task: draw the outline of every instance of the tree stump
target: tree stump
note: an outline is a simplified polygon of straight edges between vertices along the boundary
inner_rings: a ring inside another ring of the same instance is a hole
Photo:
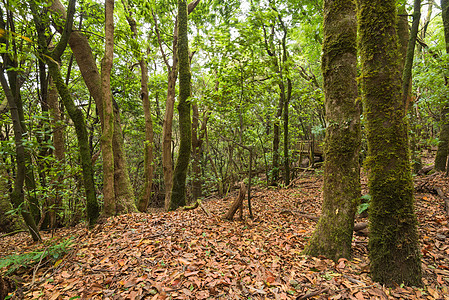
[[[240,219],[242,219],[243,211],[243,201],[245,197],[246,193],[246,188],[245,184],[241,181],[240,186],[239,194],[238,196],[234,201],[223,219],[232,220],[235,213],[236,213],[237,209],[240,209],[239,213],[240,217]]]

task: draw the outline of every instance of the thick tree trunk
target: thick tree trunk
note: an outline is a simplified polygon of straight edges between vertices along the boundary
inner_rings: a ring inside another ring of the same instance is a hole
[[[362,66],[362,86],[368,145],[367,165],[370,191],[372,198],[370,205],[370,232],[369,247],[372,280],[388,285],[398,284],[415,285],[422,285],[420,254],[418,244],[417,221],[414,212],[413,183],[410,168],[407,129],[401,94],[401,76],[396,24],[396,8],[394,0],[358,0],[358,15],[360,39],[359,50]]]
[[[114,120],[112,96],[110,82],[110,78],[113,61],[114,39],[114,22],[113,18],[114,6],[114,0],[105,0],[105,53],[101,63],[101,72],[103,103],[103,111],[101,111],[104,120],[103,129],[101,140],[101,145],[103,160],[103,194],[104,198],[103,213],[105,217],[113,216],[117,213],[116,208],[116,201],[114,191],[114,165],[113,144]]]
[[[169,206],[169,210],[174,210],[179,207],[186,205],[186,182],[187,172],[190,160],[192,142],[191,131],[190,103],[191,91],[191,77],[188,42],[188,13],[186,0],[178,0],[178,47],[179,69],[179,102],[178,106],[179,118],[180,142],[178,156],[173,176],[173,184],[171,197]]]
[[[118,213],[124,213],[137,211],[134,194],[129,176],[124,148],[123,135],[120,118],[120,113],[117,105],[114,105],[114,131],[113,135],[114,173],[114,192],[116,200],[116,209]],[[90,93],[94,99],[97,108],[99,112],[103,112],[103,100],[101,79],[93,53],[87,38],[78,31],[75,31],[70,34],[69,44],[74,55],[84,81]],[[66,12],[64,7],[59,0],[53,0],[50,9],[56,13],[58,18],[66,18]],[[99,113],[100,121],[103,127],[104,125],[103,113]]]
[[[361,140],[360,113],[359,106],[356,102],[358,92],[356,80],[357,70],[357,60],[356,39],[357,33],[356,8],[352,0],[324,0],[324,33],[322,67],[324,82],[326,117],[327,127],[326,131],[324,181],[322,213],[316,229],[304,253],[316,256],[323,255],[336,261],[340,258],[350,258],[354,223],[354,217],[360,194],[360,176],[359,155]]]

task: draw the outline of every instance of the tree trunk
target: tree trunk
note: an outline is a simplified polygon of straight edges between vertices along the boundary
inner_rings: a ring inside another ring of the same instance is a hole
[[[165,209],[168,210],[170,205],[173,182],[173,164],[171,146],[172,148],[172,128],[177,78],[178,74],[178,21],[176,18],[173,37],[172,52],[173,50],[172,66],[169,65],[167,58],[163,50],[156,18],[153,14],[153,18],[155,22],[155,30],[157,34],[158,40],[162,55],[168,69],[168,85],[167,92],[166,109],[163,122],[162,162],[164,175],[165,197]],[[187,13],[190,14],[196,7],[199,4],[200,0],[194,0],[187,6]]]
[[[120,113],[117,105],[114,105],[114,131],[113,135],[114,173],[114,192],[116,200],[116,209],[118,213],[136,212],[135,198],[128,172],[127,163],[124,148],[123,135],[120,118]],[[78,31],[75,31],[70,34],[69,44],[74,55],[84,81],[90,93],[94,99],[97,108],[99,112],[103,112],[103,99],[101,78],[97,66],[96,62],[87,38]],[[57,18],[66,18],[66,12],[64,7],[59,0],[53,0],[49,9],[57,14]],[[103,114],[99,113],[101,126],[104,126]]]
[[[201,147],[202,141],[199,136],[199,119],[198,104],[192,104],[192,113],[193,111],[192,120],[192,170],[193,174],[192,187],[192,196],[195,201],[201,197],[202,193],[201,171],[200,156]]]
[[[40,241],[41,239],[36,223],[25,202],[23,188],[26,175],[26,164],[25,149],[22,142],[23,134],[22,126],[20,120],[19,111],[13,95],[6,79],[4,75],[4,66],[0,64],[0,80],[8,101],[12,121],[15,140],[16,156],[15,155],[17,167],[16,172],[16,177],[14,181],[14,187],[12,192],[10,195],[11,201],[15,208],[18,208],[27,226],[31,236],[34,241]]]
[[[409,99],[409,90],[411,89],[412,75],[412,70],[415,48],[419,26],[419,22],[421,17],[421,0],[415,0],[414,3],[413,21],[411,30],[409,36],[404,64],[402,75],[402,100],[405,111],[407,113],[410,100]]]
[[[179,207],[186,205],[186,179],[190,158],[192,142],[191,131],[190,105],[191,89],[191,77],[188,42],[188,13],[186,0],[178,0],[178,47],[179,69],[179,101],[178,105],[179,119],[180,141],[178,156],[173,176],[173,184],[171,197],[169,206],[169,210],[174,210]]]
[[[143,108],[145,120],[145,131],[144,154],[144,185],[143,192],[138,203],[138,209],[141,213],[147,210],[151,196],[153,176],[153,156],[154,138],[153,125],[150,102],[149,99],[148,76],[148,67],[142,53],[139,53],[138,59],[141,72],[141,90],[140,94],[143,105]],[[133,33],[133,37],[136,41],[138,37],[137,22],[133,19],[130,7],[126,3],[122,2],[126,6],[128,14],[127,18],[130,28]]]
[[[5,168],[5,165],[2,161],[0,164],[0,232],[3,232],[7,233],[16,231],[21,229],[21,221],[20,223],[19,218],[11,214],[5,214],[14,208],[11,205],[10,199],[8,197],[10,187],[8,183],[7,176],[7,172]]]
[[[234,201],[228,211],[224,217],[224,219],[228,220],[232,220],[237,210],[240,209],[240,219],[242,219],[243,203],[246,193],[246,189],[245,185],[242,181],[240,184],[240,188],[238,196]]]
[[[177,63],[178,59],[176,58],[177,54],[173,54],[173,60],[174,60],[172,69],[168,76],[168,88],[167,93],[166,108],[164,116],[163,127],[162,159],[163,171],[164,175],[165,197],[165,207],[168,211],[170,202],[173,183],[173,168],[172,153],[171,149],[172,145],[172,128],[174,107],[175,97],[175,92],[177,76]]]
[[[356,102],[358,92],[356,80],[357,70],[357,52],[356,45],[357,29],[355,4],[350,0],[324,0],[324,34],[322,64],[324,83],[326,118],[328,126],[326,130],[324,181],[322,213],[316,229],[304,253],[316,256],[323,255],[337,262],[339,258],[350,258],[354,223],[354,217],[360,194],[360,176],[359,155],[361,140],[360,113],[359,106]]]
[[[53,139],[54,153],[57,163],[57,168],[62,172],[58,172],[57,178],[52,179],[61,183],[63,178],[64,170],[65,152],[64,129],[64,125],[62,125],[62,120],[59,105],[58,92],[50,76],[49,85],[48,98],[48,102],[51,119],[51,125],[53,129]],[[62,225],[62,220],[59,216],[58,212],[62,210],[62,200],[61,193],[58,192],[62,189],[60,185],[56,185],[55,189],[56,189],[55,197],[53,200],[53,209],[50,210],[50,224],[51,228],[55,228],[57,226]]]
[[[153,156],[154,138],[151,108],[148,93],[148,69],[145,61],[142,58],[139,62],[141,69],[141,96],[142,100],[145,119],[145,137],[144,170],[145,178],[143,194],[139,200],[139,206],[138,204],[139,211],[144,212],[147,210],[151,196],[152,185],[153,177]]]
[[[101,145],[103,160],[103,194],[104,198],[103,215],[106,217],[112,216],[116,214],[116,201],[114,191],[114,167],[113,144],[114,120],[112,96],[110,83],[110,79],[113,61],[114,39],[114,22],[113,18],[114,6],[114,0],[105,0],[105,52],[101,64],[101,72],[103,103],[103,111],[98,112],[103,114],[103,119],[104,121],[101,141]]]
[[[6,73],[8,78],[7,82],[11,95],[12,99],[15,103],[17,114],[21,128],[22,135],[22,139],[27,139],[28,135],[28,130],[24,119],[23,104],[20,89],[21,85],[18,79],[18,71],[14,70],[18,67],[17,61],[13,60],[10,55],[3,54],[2,56],[4,63],[4,68],[9,69]],[[34,173],[32,166],[32,160],[31,155],[28,151],[24,150],[25,168],[25,177],[24,181],[28,191],[27,195],[30,213],[34,219],[36,224],[40,221],[41,217],[39,201],[36,196],[36,185]],[[6,28],[6,24],[3,19],[3,13],[0,9],[0,29],[5,30]],[[13,41],[11,46],[3,37],[0,37],[3,44],[8,44],[8,47],[13,48],[16,52],[15,42]],[[13,23],[9,25],[13,28]],[[13,56],[16,57],[17,53]]]
[[[280,157],[279,153],[280,133],[280,120],[282,117],[282,113],[284,105],[285,97],[285,87],[282,81],[279,85],[281,90],[279,98],[278,108],[273,125],[273,139],[272,170],[272,174],[271,185],[275,185],[279,179],[279,163]]]
[[[75,0],[69,0],[69,12],[66,24],[62,32],[60,40],[51,53],[47,47],[47,39],[44,31],[38,30],[38,43],[42,53],[41,59],[45,60],[49,68],[49,74],[53,79],[60,96],[69,115],[74,124],[77,137],[81,163],[82,167],[83,179],[86,196],[87,216],[90,226],[94,226],[99,214],[99,209],[97,201],[94,181],[93,176],[93,169],[91,161],[91,155],[86,125],[83,113],[75,104],[72,98],[69,90],[63,79],[58,63],[57,63],[65,50],[72,30],[73,18],[75,10]],[[44,28],[48,26],[39,13],[36,4],[32,4],[31,8],[33,15],[34,22],[38,28]]]
[[[418,245],[417,220],[414,211],[413,184],[410,168],[407,129],[402,101],[400,64],[396,26],[396,8],[394,0],[358,0],[358,14],[360,41],[359,47],[362,69],[362,87],[368,146],[367,164],[370,193],[372,197],[370,205],[370,224],[369,246],[371,273],[373,280],[388,285],[399,284],[422,286],[420,252]]]
[[[435,159],[435,169],[438,171],[445,171],[447,162],[449,142],[449,102],[447,98],[441,113],[442,117],[442,124],[439,137],[438,148]],[[449,53],[449,0],[441,0],[442,18],[443,19],[444,33],[446,45],[446,53]],[[448,80],[449,79],[445,78],[446,85],[448,85]]]

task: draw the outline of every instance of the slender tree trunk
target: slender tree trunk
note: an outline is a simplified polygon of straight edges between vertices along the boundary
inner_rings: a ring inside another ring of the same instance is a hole
[[[105,217],[108,217],[116,214],[116,201],[114,191],[114,165],[113,144],[114,120],[112,96],[110,83],[110,79],[113,61],[114,39],[114,22],[113,18],[114,6],[114,0],[105,0],[105,52],[101,64],[101,73],[103,100],[103,111],[102,111],[104,123],[101,141],[101,145],[103,160],[103,192],[104,200],[103,213]]]
[[[404,65],[402,76],[402,100],[405,111],[407,113],[410,100],[409,102],[409,90],[411,89],[412,71],[413,62],[417,37],[421,15],[421,0],[415,0],[414,3],[413,21],[411,30],[409,36],[409,40],[407,46],[407,48]]]
[[[174,108],[176,89],[176,83],[178,75],[178,19],[175,20],[175,24],[172,47],[173,53],[172,61],[172,66],[170,66],[162,47],[162,43],[155,15],[152,16],[155,22],[155,28],[158,38],[158,40],[162,55],[169,71],[168,74],[168,83],[166,105],[166,110],[164,115],[163,126],[162,160],[164,177],[165,195],[165,209],[168,210],[170,205],[173,182],[173,173],[172,144],[172,129]],[[187,6],[187,13],[190,14],[196,7],[199,4],[200,0],[194,0]]]
[[[47,59],[47,63],[49,67],[50,74],[54,80],[59,93],[66,109],[70,117],[74,124],[77,137],[83,174],[83,179],[86,196],[87,206],[87,215],[90,226],[94,225],[99,215],[99,209],[96,197],[95,186],[93,176],[93,170],[91,160],[91,154],[84,116],[81,110],[77,108],[65,83],[60,72],[59,66],[53,60]]]
[[[74,124],[77,137],[80,154],[85,192],[86,192],[87,212],[87,216],[90,226],[94,226],[99,214],[99,209],[97,201],[91,161],[91,155],[86,125],[83,113],[75,104],[61,74],[58,62],[66,48],[72,29],[73,17],[75,10],[75,0],[69,0],[69,12],[66,24],[62,32],[60,40],[52,52],[48,51],[46,37],[44,31],[38,30],[38,40],[39,46],[43,54],[41,59],[45,60],[49,68],[49,74],[53,79],[60,96],[69,115]],[[34,22],[38,28],[44,28],[48,25],[42,20],[37,7],[32,3],[31,8],[33,15]]]
[[[54,153],[57,163],[57,168],[62,172],[58,172],[57,178],[53,178],[53,180],[57,180],[57,182],[62,182],[63,175],[64,171],[65,151],[64,130],[64,125],[62,125],[61,111],[59,107],[58,92],[50,76],[49,83],[48,102],[51,119],[51,125],[53,129],[53,139]],[[62,225],[62,221],[58,213],[62,208],[62,199],[60,191],[60,185],[56,185],[56,194],[52,204],[54,208],[50,212],[50,224],[51,228],[55,228],[58,225]]]
[[[273,125],[273,138],[272,171],[272,176],[271,183],[272,185],[276,184],[279,179],[279,164],[280,156],[279,152],[280,134],[280,121],[282,117],[282,113],[284,105],[285,99],[285,88],[283,82],[279,82],[279,86],[281,90],[279,97],[279,100],[277,112],[275,118]]]
[[[422,29],[420,33],[420,39],[423,41],[425,41],[427,30],[432,16],[434,1],[429,1],[427,10],[427,14],[425,19],[423,23]],[[422,45],[419,43],[418,43],[417,47],[417,51],[420,55],[422,52]]]
[[[123,135],[120,118],[120,114],[118,106],[114,103],[114,117],[113,150],[114,158],[114,192],[116,200],[116,209],[118,213],[125,213],[137,211],[133,189],[130,181],[124,148]],[[75,31],[70,34],[69,44],[74,55],[84,81],[90,93],[94,99],[97,108],[99,112],[103,112],[103,105],[102,82],[93,53],[87,38],[78,31]],[[53,0],[49,9],[57,14],[57,18],[66,18],[66,10],[59,0]],[[104,125],[103,114],[99,113],[102,128]]]
[[[202,193],[201,176],[200,151],[202,142],[199,136],[199,119],[198,104],[192,104],[192,153],[192,170],[193,174],[192,187],[192,196],[195,201],[200,198]]]
[[[284,104],[283,116],[284,124],[284,181],[287,187],[290,183],[290,167],[289,144],[289,110],[290,98],[291,100],[292,86],[291,79],[287,77],[287,93],[286,98]]]
[[[190,104],[191,90],[191,77],[188,42],[188,13],[186,0],[178,0],[178,36],[179,80],[179,101],[178,105],[179,119],[180,141],[178,156],[173,176],[173,183],[171,199],[169,206],[169,210],[174,210],[179,207],[186,205],[186,182],[187,172],[190,160],[192,142],[191,129]]]
[[[367,164],[370,193],[372,197],[370,205],[370,233],[369,246],[371,273],[373,280],[388,285],[398,284],[415,285],[422,285],[420,253],[418,243],[417,222],[414,210],[413,183],[410,168],[407,129],[402,101],[400,63],[396,25],[396,8],[394,0],[358,0],[358,15],[360,42],[359,49],[362,67],[362,86],[368,145],[368,153]]]
[[[145,131],[144,154],[144,183],[143,192],[138,202],[138,209],[141,213],[147,210],[151,196],[153,176],[153,158],[154,138],[153,125],[150,101],[149,98],[148,75],[148,67],[141,51],[137,57],[141,71],[141,89],[140,94],[143,106],[145,121]],[[127,11],[127,20],[133,35],[133,39],[137,40],[138,36],[137,23],[132,16],[131,10],[128,4],[122,0],[123,5]]]
[[[173,164],[171,146],[172,148],[172,129],[174,108],[175,96],[175,92],[177,76],[177,59],[175,53],[173,56],[174,61],[171,72],[169,72],[168,83],[166,106],[165,114],[164,115],[163,128],[162,159],[163,171],[164,175],[165,197],[165,207],[167,211],[169,208],[170,202],[173,183]],[[176,60],[176,66],[174,65]]]
[[[18,109],[15,100],[4,74],[4,66],[0,64],[0,81],[7,98],[12,120],[15,140],[16,154],[16,162],[17,166],[16,173],[16,177],[14,181],[14,187],[12,192],[10,195],[11,201],[15,208],[19,208],[22,216],[27,226],[31,236],[34,241],[40,241],[41,239],[36,223],[25,202],[23,188],[26,175],[26,160],[25,149],[22,142],[23,132]]]
[[[150,102],[148,92],[148,69],[146,63],[142,58],[139,62],[141,69],[141,96],[142,100],[145,119],[145,137],[144,170],[145,178],[143,194],[139,200],[139,206],[138,204],[139,211],[144,212],[147,210],[151,196],[152,185],[153,177],[153,154],[154,140],[153,125]]]
[[[449,99],[446,97],[444,106],[441,113],[442,117],[442,125],[439,137],[438,148],[435,159],[435,169],[438,171],[445,171],[447,162],[449,142]],[[445,41],[446,45],[446,53],[449,53],[449,0],[441,0],[442,17],[443,21]],[[448,84],[448,80],[445,76],[445,81],[446,87]]]
[[[360,176],[359,155],[361,140],[360,113],[359,106],[356,102],[358,92],[356,80],[357,72],[357,57],[356,40],[357,34],[356,7],[352,0],[324,0],[324,33],[322,67],[324,82],[326,117],[327,127],[326,131],[324,181],[322,213],[316,229],[304,253],[316,256],[323,255],[336,261],[340,258],[350,258],[352,241],[355,211],[360,197]]]

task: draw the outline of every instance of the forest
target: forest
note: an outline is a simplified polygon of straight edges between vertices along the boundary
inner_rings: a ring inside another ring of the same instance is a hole
[[[449,299],[449,0],[390,0],[0,0],[0,299]]]

